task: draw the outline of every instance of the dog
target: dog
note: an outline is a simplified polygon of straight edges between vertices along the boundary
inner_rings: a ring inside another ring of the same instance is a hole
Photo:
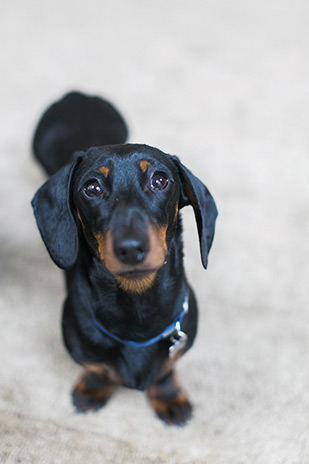
[[[116,108],[106,100],[72,91],[48,108],[37,125],[33,141],[34,154],[50,176],[33,198],[32,204],[39,231],[52,260],[65,271],[67,294],[63,309],[62,329],[65,346],[74,360],[83,367],[83,372],[72,393],[73,404],[78,412],[96,411],[104,406],[118,385],[145,391],[156,414],[167,424],[182,426],[192,417],[192,406],[175,373],[174,364],[193,344],[197,328],[197,302],[184,272],[183,259],[182,228],[180,209],[190,204],[194,210],[199,237],[202,264],[206,269],[209,252],[213,241],[217,211],[215,202],[206,186],[176,157],[144,144],[125,144],[128,134],[126,123]]]

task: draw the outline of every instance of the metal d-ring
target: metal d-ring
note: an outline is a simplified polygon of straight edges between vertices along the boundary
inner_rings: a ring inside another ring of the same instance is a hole
[[[175,326],[175,330],[171,336],[170,337],[171,344],[169,348],[169,358],[172,359],[182,350],[184,349],[187,343],[188,337],[186,333],[181,330],[181,326],[179,321],[178,320]]]

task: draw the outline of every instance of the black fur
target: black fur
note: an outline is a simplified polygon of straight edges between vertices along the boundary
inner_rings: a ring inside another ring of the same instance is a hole
[[[93,323],[93,316],[110,331],[122,339],[144,341],[161,333],[180,314],[185,294],[189,291],[189,312],[182,323],[182,329],[189,336],[185,351],[191,347],[196,333],[197,309],[194,294],[187,281],[183,267],[182,230],[178,208],[193,205],[199,234],[202,264],[205,268],[213,239],[217,212],[214,201],[207,188],[177,158],[146,145],[124,144],[127,133],[125,122],[112,105],[102,99],[85,96],[75,92],[68,95],[48,109],[39,123],[34,139],[34,152],[51,177],[36,193],[32,202],[39,230],[51,257],[58,266],[65,270],[68,294],[64,305],[63,322],[63,334],[66,347],[75,361],[83,365],[104,366],[116,373],[121,384],[131,388],[148,389],[165,376],[170,342],[168,338],[146,348],[135,348],[120,344],[103,334]],[[142,290],[133,284],[155,273],[153,281]],[[152,240],[159,251],[153,252],[147,264]],[[164,262],[157,263],[157,255],[164,249]],[[111,264],[107,265],[106,249],[110,245]],[[111,269],[114,264],[120,268],[121,275]],[[101,249],[99,245],[101,236],[105,237]],[[123,277],[128,287],[120,285]],[[158,231],[158,237],[148,230]],[[112,238],[106,240],[107,232]],[[107,172],[100,171],[103,165]],[[162,230],[165,234],[162,242]]]

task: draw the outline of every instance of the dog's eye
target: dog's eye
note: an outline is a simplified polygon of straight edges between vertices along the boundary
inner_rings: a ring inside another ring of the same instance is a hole
[[[160,172],[155,172],[151,178],[150,183],[150,185],[151,189],[156,191],[158,190],[162,190],[166,188],[169,182],[169,180],[167,176],[164,173]]]
[[[102,187],[101,186],[97,180],[94,180],[90,182],[85,186],[84,191],[85,195],[89,197],[98,197],[102,195],[103,191]]]

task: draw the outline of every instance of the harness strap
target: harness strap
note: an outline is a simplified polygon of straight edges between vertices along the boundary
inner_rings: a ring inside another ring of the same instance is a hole
[[[144,342],[137,342],[132,340],[128,340],[122,339],[108,330],[93,316],[93,321],[96,326],[102,333],[120,344],[132,347],[138,348],[147,347],[152,345],[163,339],[170,337],[173,344],[170,348],[172,348],[177,341],[185,334],[181,330],[181,324],[185,315],[188,313],[189,307],[189,298],[188,293],[186,293],[183,304],[181,313],[179,315],[165,330],[158,335]]]

